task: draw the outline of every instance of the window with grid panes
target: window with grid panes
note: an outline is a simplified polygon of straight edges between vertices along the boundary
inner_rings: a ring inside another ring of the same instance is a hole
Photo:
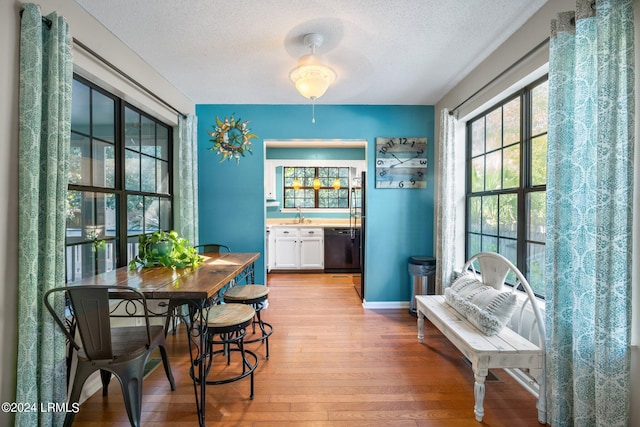
[[[284,208],[328,208],[345,209],[349,208],[349,167],[283,167],[284,197]],[[341,184],[339,189],[333,188],[336,180]],[[299,184],[299,189],[295,184],[296,180]],[[313,187],[315,182],[317,188]]]
[[[66,249],[67,282],[125,266],[137,254],[138,236],[162,229],[167,231],[172,227],[171,164],[172,128],[141,111],[79,76],[74,76],[72,98],[69,181],[67,204]]]
[[[526,276],[536,294],[544,297],[544,273],[545,251],[547,119],[548,95],[547,77],[526,87],[518,93],[471,120],[467,124],[467,181],[466,254],[467,258],[481,251],[499,252],[516,265]]]

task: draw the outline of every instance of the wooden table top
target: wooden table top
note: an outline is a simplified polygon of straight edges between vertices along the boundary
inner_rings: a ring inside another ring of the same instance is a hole
[[[235,253],[210,253],[202,254],[204,261],[196,268],[174,269],[165,267],[139,268],[134,270],[124,267],[75,281],[68,284],[69,286],[78,285],[117,285],[131,287],[138,290],[144,294],[146,298],[155,299],[182,299],[201,300],[213,297],[221,288],[259,258],[259,253]]]

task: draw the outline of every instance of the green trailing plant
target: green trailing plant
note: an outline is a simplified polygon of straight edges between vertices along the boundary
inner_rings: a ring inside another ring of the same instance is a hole
[[[188,240],[179,236],[177,232],[173,230],[169,232],[158,231],[148,235],[139,235],[139,243],[138,254],[129,264],[129,269],[135,269],[140,266],[145,267],[149,267],[161,265],[166,267],[177,268],[183,268],[200,264],[203,260],[194,247],[190,245]]]

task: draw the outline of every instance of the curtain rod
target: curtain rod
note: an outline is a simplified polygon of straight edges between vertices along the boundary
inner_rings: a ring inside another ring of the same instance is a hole
[[[178,110],[136,80],[99,54],[75,38],[73,38],[73,43],[85,51],[90,54],[126,79],[169,109],[173,111],[181,117],[185,118],[188,116]]]
[[[116,72],[133,84],[169,109],[173,111],[181,117],[185,118],[188,116],[181,112],[140,83],[90,48],[75,38],[72,38],[73,43],[87,52]],[[52,25],[52,21],[48,18],[42,15],[42,22],[50,29]],[[21,18],[25,9],[21,9],[19,13]]]
[[[450,110],[449,114],[454,115],[458,109],[499,79],[501,78],[517,66],[523,62],[547,44],[549,43],[549,38],[547,38],[541,42],[529,51],[510,66],[488,82],[475,92],[455,107]]]

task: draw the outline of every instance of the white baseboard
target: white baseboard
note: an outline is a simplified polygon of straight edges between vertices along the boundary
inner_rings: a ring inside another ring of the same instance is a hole
[[[411,306],[408,301],[393,301],[383,302],[385,301],[379,302],[368,302],[365,300],[362,305],[366,309],[407,309]]]

